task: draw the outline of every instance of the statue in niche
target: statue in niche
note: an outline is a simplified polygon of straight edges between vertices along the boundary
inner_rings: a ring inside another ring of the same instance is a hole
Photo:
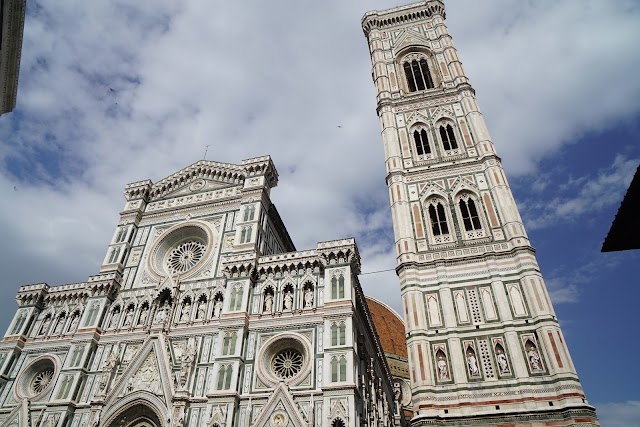
[[[204,320],[205,316],[206,308],[206,303],[202,300],[201,299],[198,303],[198,305],[196,313],[196,319],[200,320]]]
[[[167,305],[164,303],[159,306],[159,307],[154,320],[154,323],[162,323],[166,320],[167,314]]]
[[[289,311],[292,309],[293,303],[293,297],[292,292],[288,291],[286,291],[284,297],[284,301],[283,306],[285,311]]]
[[[475,376],[480,375],[479,366],[478,368],[477,360],[473,352],[469,352],[467,355],[467,362],[469,369],[470,375]]]
[[[438,371],[440,380],[449,380],[448,375],[447,364],[443,356],[441,355],[440,355],[437,362]]]
[[[271,313],[273,310],[273,295],[269,293],[268,292],[265,296],[264,306],[263,309],[263,313]]]
[[[77,329],[79,322],[80,317],[78,313],[76,311],[72,317],[70,324],[67,331],[70,332],[75,332]]]
[[[181,366],[179,375],[180,379],[179,383],[180,387],[185,387],[186,385],[191,367],[195,360],[196,350],[194,345],[190,343],[186,348],[181,356]]]
[[[51,319],[48,315],[44,320],[40,329],[39,334],[39,335],[43,335],[46,334],[50,326],[51,322]]]
[[[65,317],[59,317],[56,322],[56,325],[55,325],[53,334],[55,335],[59,335],[62,333],[62,329],[64,324],[64,321]]]
[[[180,321],[188,321],[191,313],[191,304],[189,300],[188,300],[183,303],[183,304],[180,316]]]
[[[506,355],[502,352],[498,352],[497,355],[497,359],[499,368],[501,373],[508,373],[509,371],[508,361]]]
[[[534,346],[531,346],[528,355],[531,364],[532,370],[533,370],[537,371],[542,370],[541,363],[540,355],[539,354]]]
[[[119,309],[113,312],[113,313],[108,327],[111,329],[115,328],[119,325],[118,324],[120,317],[120,311]]]
[[[222,299],[217,299],[214,306],[214,317],[219,318],[221,314],[223,306],[223,302]]]
[[[311,308],[313,305],[314,296],[313,295],[313,291],[310,287],[305,290],[304,297],[304,308]]]
[[[143,306],[141,310],[140,317],[139,315],[138,325],[142,325],[143,327],[146,323],[148,318],[148,308],[147,306]]]
[[[133,307],[129,306],[126,311],[125,314],[125,318],[123,324],[124,328],[125,327],[131,326],[133,319],[134,311]]]

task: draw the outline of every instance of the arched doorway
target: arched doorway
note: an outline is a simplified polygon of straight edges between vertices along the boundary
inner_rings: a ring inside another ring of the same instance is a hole
[[[139,403],[124,410],[111,419],[108,425],[110,427],[163,427],[163,425],[155,411],[145,404]]]

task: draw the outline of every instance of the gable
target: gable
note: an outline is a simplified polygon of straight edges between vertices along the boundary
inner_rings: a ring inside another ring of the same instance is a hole
[[[283,427],[295,427],[304,426],[308,424],[298,409],[288,388],[283,382],[279,383],[267,402],[263,407],[257,420],[251,425],[254,427],[270,427],[274,426]]]

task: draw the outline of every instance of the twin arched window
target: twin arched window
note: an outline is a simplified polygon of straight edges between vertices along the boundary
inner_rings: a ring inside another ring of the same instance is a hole
[[[331,280],[331,299],[337,299],[344,298],[345,296],[344,282],[344,278],[341,274],[339,277],[333,276]]]
[[[436,201],[429,204],[428,211],[433,236],[437,236],[449,234],[449,228],[445,211],[443,204],[439,201]]]
[[[458,149],[458,145],[456,139],[452,126],[449,124],[444,125],[440,125],[439,128],[440,137],[444,148],[446,151]]]
[[[343,345],[347,344],[346,343],[346,326],[344,322],[338,323],[332,323],[331,330],[331,346]]]
[[[346,370],[347,362],[345,356],[340,356],[339,358],[334,356],[331,361],[330,366],[331,364],[331,382],[339,382],[346,381]]]
[[[459,146],[454,127],[451,123],[440,123],[437,127],[438,132],[442,146],[445,155],[457,154],[459,152],[450,153],[450,151],[459,149]],[[412,133],[415,147],[416,156],[423,156],[427,159],[431,158],[432,151],[429,142],[428,130],[419,125],[415,128],[414,128]]]
[[[217,389],[220,390],[225,390],[230,388],[233,370],[233,367],[230,365],[221,365],[218,372],[218,376]]]
[[[459,205],[465,230],[465,231],[469,231],[478,230],[482,228],[479,216],[477,210],[475,202],[472,198],[467,195],[465,197],[463,196],[459,201]]]
[[[414,92],[427,89],[431,89],[435,87],[426,58],[414,59],[403,63],[403,66],[409,92]]]
[[[238,333],[234,332],[233,333],[229,333],[224,335],[223,342],[222,351],[222,355],[226,355],[233,354],[235,351],[237,339],[237,334]]]
[[[417,155],[423,155],[431,153],[428,137],[427,131],[424,129],[416,129],[413,133],[414,140],[416,148]]]

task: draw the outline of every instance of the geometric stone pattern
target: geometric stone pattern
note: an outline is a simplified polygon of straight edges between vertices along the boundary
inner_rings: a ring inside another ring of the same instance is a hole
[[[158,182],[144,181],[128,184],[125,190],[126,203],[99,272],[84,282],[52,287],[45,284],[22,286],[17,295],[18,308],[0,346],[0,427],[31,417],[34,425],[58,426],[118,426],[125,417],[128,425],[164,426],[244,426],[305,425],[330,426],[340,421],[349,427],[371,423],[380,426],[399,425],[403,417],[396,411],[392,378],[359,283],[360,257],[354,239],[319,242],[316,248],[297,252],[268,194],[277,183],[277,173],[269,156],[245,160],[239,166],[202,160]],[[344,335],[338,342],[332,325],[341,325]]]
[[[445,23],[445,9],[442,0],[429,0],[383,11],[367,12],[361,22],[369,47],[385,157],[386,176],[393,219],[398,272],[404,309],[413,411],[412,425],[573,425],[599,425],[593,408],[588,404],[566,346],[542,276],[506,178],[470,84]]]

